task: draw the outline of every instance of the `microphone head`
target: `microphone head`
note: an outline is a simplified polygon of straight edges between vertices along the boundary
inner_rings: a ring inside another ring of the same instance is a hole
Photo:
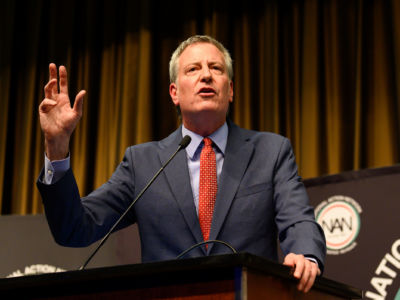
[[[184,137],[183,138],[179,144],[181,147],[181,149],[183,149],[187,147],[191,141],[191,137],[188,135],[187,135]]]

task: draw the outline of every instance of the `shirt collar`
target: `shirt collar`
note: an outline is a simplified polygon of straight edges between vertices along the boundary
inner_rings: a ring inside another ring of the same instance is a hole
[[[226,121],[223,125],[210,135],[208,136],[218,148],[220,152],[221,152],[224,156],[226,147],[228,134],[228,127]],[[204,137],[193,132],[188,129],[182,124],[182,136],[189,135],[191,138],[191,142],[185,149],[190,158],[193,159],[194,156],[196,152]]]

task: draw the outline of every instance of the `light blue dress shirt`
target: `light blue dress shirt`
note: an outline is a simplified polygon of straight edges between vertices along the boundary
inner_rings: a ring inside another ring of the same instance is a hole
[[[45,155],[44,174],[43,183],[50,185],[55,183],[67,172],[70,167],[70,155],[66,158],[62,160],[58,160],[52,161],[49,160],[46,154]]]

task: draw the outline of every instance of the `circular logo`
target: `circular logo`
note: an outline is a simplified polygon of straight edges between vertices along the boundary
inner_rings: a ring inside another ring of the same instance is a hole
[[[356,240],[360,230],[361,225],[360,214],[362,211],[360,205],[353,199],[349,197],[340,195],[335,195],[324,201],[316,208],[316,219],[323,229],[326,237],[327,253],[333,255],[342,254],[351,251],[357,245]]]

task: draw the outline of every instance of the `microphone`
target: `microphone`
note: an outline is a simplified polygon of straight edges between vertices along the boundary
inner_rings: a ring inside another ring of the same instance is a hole
[[[159,170],[142,190],[121,216],[114,224],[98,245],[85,262],[79,269],[79,270],[83,270],[91,260],[106,241],[114,230],[125,216],[130,210],[136,202],[140,199],[143,194],[151,185],[154,181],[164,169],[180,150],[184,149],[188,146],[191,141],[191,137],[187,135],[180,141],[178,148],[177,149],[171,156],[168,160]]]

